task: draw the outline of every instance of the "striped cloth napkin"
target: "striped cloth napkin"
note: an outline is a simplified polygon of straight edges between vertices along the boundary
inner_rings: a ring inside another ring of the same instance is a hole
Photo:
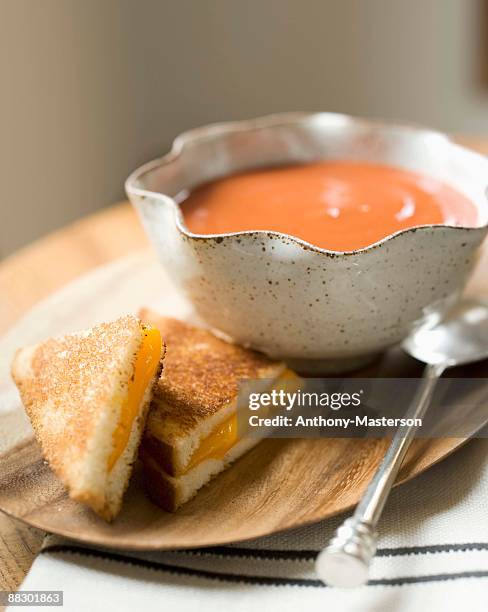
[[[103,550],[83,547],[76,543],[49,536],[20,590],[64,590],[64,609],[71,610],[158,610],[193,611],[210,609],[214,611],[295,611],[300,609],[353,611],[447,611],[465,609],[474,612],[488,611],[488,439],[471,440],[457,452],[422,475],[393,491],[381,522],[379,547],[368,586],[350,590],[325,587],[314,574],[314,559],[345,515],[275,536],[224,547],[153,553],[139,553]]]

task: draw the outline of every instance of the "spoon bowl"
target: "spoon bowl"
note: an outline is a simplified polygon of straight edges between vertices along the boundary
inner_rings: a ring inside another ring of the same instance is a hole
[[[465,300],[450,311],[442,321],[435,325],[422,327],[406,338],[402,345],[403,349],[414,358],[428,364],[449,367],[463,365],[488,358],[488,303],[477,300]]]

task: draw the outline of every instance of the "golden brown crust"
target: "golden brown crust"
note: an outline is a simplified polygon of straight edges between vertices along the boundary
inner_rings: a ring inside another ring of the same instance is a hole
[[[33,347],[18,350],[12,365],[12,375],[19,389],[21,397],[45,456],[52,468],[79,500],[85,496],[93,508],[102,503],[103,492],[87,491],[80,489],[80,481],[85,459],[92,451],[90,444],[101,415],[108,410],[117,410],[117,401],[114,405],[114,396],[123,397],[127,391],[128,382],[133,373],[135,359],[141,345],[143,336],[141,322],[133,316],[127,316],[110,323],[105,323],[86,331],[47,340]]]
[[[176,319],[164,317],[148,310],[142,310],[139,314],[144,323],[150,323],[159,329],[167,347],[163,373],[155,390],[152,407],[148,419],[148,430],[157,432],[157,438],[164,431],[170,443],[172,437],[178,437],[191,430],[204,419],[213,415],[237,396],[240,382],[244,379],[263,378],[269,370],[270,377],[275,377],[274,371],[280,364],[257,352],[224,341],[206,330],[195,327]],[[177,424],[172,433],[171,422]]]
[[[174,512],[188,497],[188,487],[195,493],[203,483],[197,475],[197,481],[190,484],[183,478],[178,478],[185,453],[180,447],[200,431],[200,425],[220,411],[224,414],[237,397],[240,382],[244,379],[261,378],[276,378],[285,366],[258,353],[227,342],[214,336],[211,332],[189,325],[179,320],[163,317],[150,311],[144,310],[139,313],[143,322],[152,324],[159,329],[167,347],[163,373],[156,387],[140,452],[144,467],[145,488],[152,501],[167,511]]]

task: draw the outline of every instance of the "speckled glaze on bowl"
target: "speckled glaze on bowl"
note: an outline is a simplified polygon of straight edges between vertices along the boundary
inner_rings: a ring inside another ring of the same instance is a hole
[[[460,296],[487,230],[488,212],[485,191],[488,181],[488,160],[453,143],[441,133],[410,127],[375,123],[342,115],[293,113],[239,122],[213,125],[189,131],[176,139],[170,153],[137,169],[126,181],[127,194],[138,211],[143,224],[168,272],[193,303],[197,313],[209,326],[232,337],[235,341],[288,361],[294,368],[311,372],[344,371],[358,367],[379,352],[403,339],[414,326],[436,319]],[[479,209],[479,226],[470,228],[434,225],[403,230],[365,248],[349,252],[330,252],[288,235],[264,231],[250,231],[217,235],[196,235],[187,230],[177,201],[179,195],[206,181],[247,169],[289,163],[302,163],[325,159],[356,160],[384,163],[423,173],[447,182],[472,199]]]

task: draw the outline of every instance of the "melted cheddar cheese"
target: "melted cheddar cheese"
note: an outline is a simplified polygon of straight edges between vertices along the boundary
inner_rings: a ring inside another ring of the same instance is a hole
[[[222,459],[226,454],[238,441],[237,430],[237,415],[234,414],[221,424],[211,433],[207,437],[203,438],[199,445],[192,455],[190,460],[185,469],[184,474],[202,462],[209,459]]]
[[[204,461],[211,459],[222,460],[227,453],[239,440],[237,429],[237,414],[233,414],[227,419],[216,427],[209,435],[201,440],[199,445],[195,450],[192,455],[189,462],[182,473],[186,473]],[[272,389],[280,390],[280,383],[284,383],[288,391],[290,382],[300,378],[292,371],[287,368],[273,385]]]
[[[108,472],[112,469],[128,443],[134,420],[138,414],[140,406],[147,388],[156,373],[161,356],[161,334],[156,328],[148,327],[144,329],[144,335],[141,347],[136,358],[133,377],[129,383],[127,395],[122,405],[119,422],[113,434],[113,448],[108,460]]]

